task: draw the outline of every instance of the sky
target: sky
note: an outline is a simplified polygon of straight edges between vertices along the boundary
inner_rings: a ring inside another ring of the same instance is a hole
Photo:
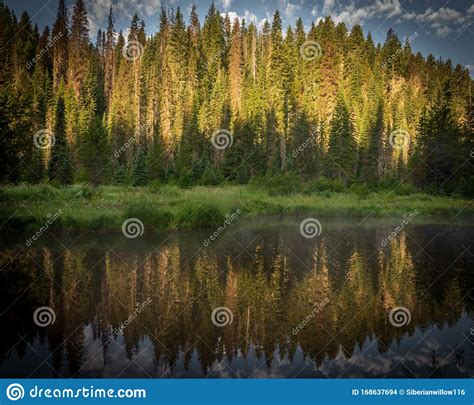
[[[388,29],[393,28],[403,43],[406,38],[411,38],[410,43],[413,50],[421,52],[425,57],[430,53],[445,60],[450,58],[455,64],[459,63],[467,67],[474,77],[474,0],[346,0],[342,1],[332,0],[215,0],[215,4],[222,13],[228,13],[231,19],[244,18],[261,26],[266,19],[271,20],[276,9],[280,10],[284,25],[293,24],[301,16],[307,30],[313,22],[330,14],[336,22],[345,22],[349,28],[356,24],[361,24],[366,35],[370,30],[376,42],[384,42]],[[132,15],[136,12],[146,25],[147,34],[151,35],[159,29],[159,15],[162,4],[169,9],[180,7],[187,18],[193,4],[197,5],[199,16],[202,23],[212,0],[86,0],[92,37],[99,28],[106,28],[109,6],[113,4],[116,21],[116,29],[126,31],[129,27]],[[19,17],[22,11],[27,10],[33,23],[37,23],[41,30],[46,25],[52,26],[56,15],[58,0],[3,0],[4,4],[13,9]],[[65,0],[72,11],[74,0]]]

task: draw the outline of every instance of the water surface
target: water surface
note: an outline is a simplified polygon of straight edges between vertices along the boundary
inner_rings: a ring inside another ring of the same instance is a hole
[[[401,220],[380,221],[321,220],[323,228],[320,237],[306,239],[300,233],[300,217],[283,221],[272,219],[257,222],[232,224],[207,247],[204,242],[214,230],[147,235],[133,241],[120,236],[85,234],[44,236],[29,249],[24,242],[32,235],[10,235],[2,241],[0,252],[0,304],[1,318],[0,377],[187,377],[233,378],[418,377],[472,377],[474,373],[474,261],[472,246],[474,227],[458,224],[410,225],[387,243],[383,242]],[[33,319],[34,310],[43,306],[51,307],[55,315],[54,323],[45,327],[38,326]],[[411,318],[408,324],[396,327],[389,320],[389,311],[398,306],[408,308]],[[211,321],[212,311],[219,307],[229,308],[233,322],[220,328]]]

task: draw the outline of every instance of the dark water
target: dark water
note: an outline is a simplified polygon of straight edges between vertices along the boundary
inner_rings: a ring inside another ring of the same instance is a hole
[[[474,373],[474,227],[459,225],[411,225],[384,246],[382,242],[400,221],[345,222],[323,221],[322,235],[311,240],[300,236],[298,219],[283,221],[268,219],[262,222],[233,224],[206,248],[202,243],[212,231],[168,234],[129,240],[120,235],[107,237],[94,235],[44,236],[29,249],[24,242],[30,235],[8,235],[9,241],[3,239],[0,251],[0,304],[1,318],[0,377],[204,377],[217,378],[400,377],[473,377]],[[44,328],[34,322],[34,311],[41,306],[51,307],[55,315],[54,323]],[[219,328],[211,321],[212,311],[218,307],[228,307],[233,318],[232,323]],[[391,325],[389,312],[400,305],[410,312],[410,322],[401,326]]]

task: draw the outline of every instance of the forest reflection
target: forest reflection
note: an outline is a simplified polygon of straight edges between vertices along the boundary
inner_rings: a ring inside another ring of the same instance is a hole
[[[474,373],[474,296],[473,257],[467,248],[474,238],[474,228],[442,225],[415,225],[382,248],[381,242],[393,228],[388,224],[361,227],[345,224],[326,226],[322,235],[314,239],[302,238],[296,224],[287,226],[243,227],[232,230],[208,247],[202,245],[206,233],[177,233],[129,242],[117,237],[87,237],[64,239],[59,243],[53,238],[28,250],[12,242],[0,250],[2,332],[1,336],[0,375],[11,377],[297,377],[472,377]],[[52,307],[57,317],[53,325],[41,329],[34,323],[32,313],[40,306]],[[395,306],[404,306],[411,311],[411,323],[399,328],[390,325],[388,313]],[[211,322],[211,311],[220,306],[231,308],[234,322],[220,329]],[[124,327],[132,314],[137,315]]]

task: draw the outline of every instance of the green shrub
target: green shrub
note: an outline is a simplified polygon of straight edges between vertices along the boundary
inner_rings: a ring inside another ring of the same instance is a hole
[[[190,205],[185,206],[177,215],[177,225],[180,227],[189,229],[194,228],[210,227],[222,224],[225,219],[224,213],[214,206],[209,204],[197,205],[196,206]]]
[[[88,185],[75,185],[70,188],[75,198],[90,199],[96,195],[97,194],[95,189]]]
[[[405,196],[410,195],[416,194],[419,191],[413,185],[409,184],[399,184],[394,190],[397,195]]]
[[[455,188],[454,189],[453,195],[455,195],[465,197],[474,197],[474,176],[469,176],[471,177],[466,176],[458,180]]]
[[[179,187],[171,185],[163,185],[158,191],[159,195],[160,195],[173,198],[177,197],[181,194],[181,190]]]
[[[365,199],[369,196],[370,191],[367,185],[363,184],[352,184],[348,191],[352,194],[356,195],[359,199]]]
[[[121,165],[116,168],[116,169],[113,174],[112,180],[112,184],[115,185],[126,185],[131,184],[131,180],[130,175],[125,165]]]
[[[223,178],[221,174],[210,167],[206,167],[201,178],[199,182],[200,185],[205,186],[217,186],[223,183]]]
[[[15,187],[6,187],[5,190],[9,199],[15,201],[27,200],[42,201],[48,201],[58,196],[61,191],[52,185],[43,183],[43,184],[34,185],[23,183]]]
[[[182,188],[190,188],[197,184],[197,180],[195,174],[191,171],[189,171],[189,172],[181,176],[177,179],[177,184]]]
[[[338,193],[343,192],[347,189],[344,184],[341,180],[333,180],[322,177],[320,177],[308,183],[304,191],[306,193],[321,193],[334,192]]]
[[[157,179],[153,180],[148,184],[148,186],[149,190],[154,193],[158,193],[161,187],[163,187],[163,183],[159,180],[155,180]]]
[[[125,212],[125,219],[134,218],[140,219],[144,223],[146,228],[147,224],[148,224],[159,229],[164,229],[168,227],[171,223],[173,218],[172,214],[168,211],[161,208],[155,206],[150,203],[146,202],[136,202],[138,203],[133,203],[128,206]]]
[[[272,176],[267,176],[257,179],[253,182],[254,186],[262,188],[266,190],[268,194],[273,196],[282,195],[286,195],[295,194],[301,192],[304,188],[300,178],[298,175],[292,172],[286,172],[284,173],[279,173]]]

